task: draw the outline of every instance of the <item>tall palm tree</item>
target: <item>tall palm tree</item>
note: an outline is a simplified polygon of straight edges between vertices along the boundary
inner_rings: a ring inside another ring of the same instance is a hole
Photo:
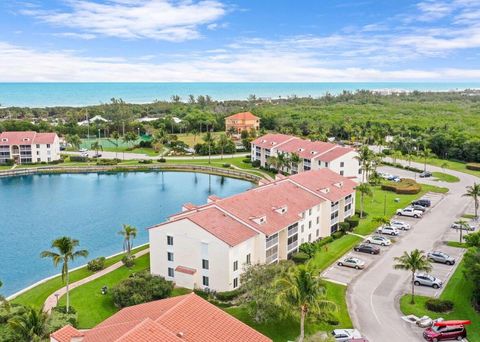
[[[300,165],[301,160],[300,156],[296,153],[291,153],[289,160],[290,162],[290,170],[292,174],[293,172],[293,166],[296,166],[298,168],[299,163]]]
[[[66,295],[67,297],[66,310],[68,314],[70,304],[69,299],[69,262],[74,260],[79,257],[88,257],[88,250],[75,250],[75,248],[79,246],[79,241],[75,239],[68,237],[64,236],[53,241],[51,247],[53,249],[57,251],[44,251],[39,255],[43,258],[51,258],[55,267],[62,263],[62,281],[66,281]]]
[[[278,169],[279,171],[283,171],[283,170],[289,163],[289,159],[286,153],[280,152],[277,155],[278,165]]]
[[[137,228],[134,227],[130,225],[124,224],[122,230],[118,232],[118,234],[123,236],[124,237],[123,248],[126,253],[130,256],[133,245],[133,239],[136,237],[137,233]]]
[[[371,186],[367,183],[360,183],[356,188],[357,192],[358,190],[360,194],[360,218],[363,218],[364,202],[365,195],[366,196],[372,196],[373,193],[372,192]]]
[[[115,157],[117,160],[118,146],[118,140],[120,139],[120,135],[118,131],[114,131],[111,136],[115,141],[116,145],[115,153]]]
[[[463,241],[463,231],[464,229],[468,229],[469,227],[468,223],[465,220],[461,219],[457,221],[454,223],[458,225],[459,235],[459,242],[462,243]]]
[[[363,183],[366,179],[366,174],[367,170],[365,170],[369,167],[366,167],[367,163],[372,159],[372,152],[369,148],[368,146],[364,145],[358,150],[358,155],[354,158],[359,161],[360,167],[363,171],[362,178]]]
[[[98,156],[98,152],[101,148],[103,151],[103,148],[101,144],[97,141],[95,141],[95,142],[91,144],[91,149],[95,150],[96,151],[96,155]]]
[[[317,315],[324,313],[331,313],[337,309],[336,303],[326,300],[326,289],[322,280],[310,266],[301,265],[297,267],[291,267],[286,274],[275,282],[278,292],[275,300],[278,305],[288,310],[287,314],[294,317],[300,317],[300,336],[298,340],[300,342],[304,341],[305,331],[305,320],[308,314]]]
[[[271,156],[267,158],[267,164],[268,164],[270,168],[274,168],[277,172],[278,173],[280,172],[279,167],[279,165],[278,158],[274,156]]]
[[[203,138],[204,142],[208,145],[208,157],[209,155],[208,162],[210,165],[211,161],[211,148],[215,141],[215,138],[210,131],[207,131],[207,132]]]
[[[478,211],[480,204],[480,182],[478,185],[475,181],[473,185],[474,186],[468,186],[466,187],[467,191],[463,196],[467,197],[471,197],[474,201],[475,214],[475,218],[478,218]]]
[[[419,156],[424,159],[424,172],[426,172],[426,167],[428,158],[432,157],[433,155],[431,149],[427,148],[424,148],[423,150],[419,152]]]
[[[75,134],[74,135],[68,134],[65,139],[67,143],[71,145],[75,150],[77,150],[79,149],[81,144],[81,140],[79,136]]]
[[[42,309],[36,310],[32,308],[28,308],[26,313],[22,315],[17,315],[12,318],[8,320],[8,324],[11,330],[15,333],[21,338],[26,341],[33,342],[39,342],[44,341],[48,336],[48,332],[47,323],[48,315]]]
[[[405,252],[401,257],[395,257],[396,264],[394,266],[395,270],[396,269],[411,271],[411,292],[411,304],[415,304],[414,295],[415,295],[414,288],[414,277],[416,272],[419,271],[429,272],[432,268],[431,264],[424,252],[420,250],[416,249],[409,253]]]
[[[223,133],[219,136],[218,143],[219,148],[220,146],[221,152],[221,159],[223,160],[224,153],[224,149],[227,145],[229,141],[229,139],[226,134],[223,134]]]

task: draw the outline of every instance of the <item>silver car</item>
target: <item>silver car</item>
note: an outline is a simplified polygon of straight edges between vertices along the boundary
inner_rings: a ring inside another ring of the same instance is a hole
[[[455,222],[456,223],[452,223],[451,228],[456,229],[461,229],[469,231],[473,231],[477,228],[471,224],[467,224],[463,225],[459,223]]]
[[[377,235],[372,235],[374,236],[369,236],[365,241],[366,243],[370,243],[379,245],[383,246],[387,246],[391,245],[391,240],[383,236]]]
[[[362,260],[358,258],[352,257],[348,257],[343,260],[339,262],[338,263],[339,266],[344,266],[353,268],[358,269],[363,269],[365,266],[365,262]]]
[[[420,285],[434,287],[432,288],[436,289],[440,288],[443,284],[443,282],[439,279],[429,274],[421,273],[416,273],[414,276],[414,285],[418,286]]]
[[[403,221],[395,220],[391,220],[389,225],[400,230],[410,230],[411,227],[410,224],[407,223]]]
[[[427,258],[431,261],[444,264],[451,265],[455,264],[455,259],[445,253],[438,251],[432,251],[427,254]]]
[[[335,329],[331,333],[336,342],[345,342],[350,341],[353,339],[361,338],[362,337],[359,331],[355,329]]]

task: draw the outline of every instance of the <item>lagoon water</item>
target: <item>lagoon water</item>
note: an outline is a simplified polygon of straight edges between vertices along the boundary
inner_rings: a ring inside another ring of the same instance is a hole
[[[279,98],[294,95],[302,97],[308,96],[317,97],[324,95],[328,92],[332,94],[338,94],[344,90],[353,91],[360,89],[374,90],[385,89],[394,89],[432,91],[463,90],[469,88],[480,88],[480,82],[465,82],[461,83],[453,82],[362,82],[329,82],[307,83],[295,82],[273,83],[243,82],[229,83],[0,83],[0,106],[6,107],[11,106],[31,107],[74,106],[93,105],[110,102],[111,98],[121,98],[127,102],[134,103],[148,103],[157,100],[170,100],[171,95],[179,95],[183,102],[187,100],[189,94],[197,95],[209,95],[216,100],[246,100],[251,93],[261,97]]]
[[[39,258],[40,252],[50,248],[51,240],[63,236],[69,236],[80,240],[80,247],[89,250],[90,256],[86,259],[79,259],[72,267],[78,266],[98,256],[107,256],[122,250],[122,237],[117,234],[123,224],[130,224],[138,228],[138,234],[133,244],[137,246],[148,241],[148,233],[145,228],[164,221],[166,217],[181,210],[181,205],[187,202],[198,204],[206,203],[208,195],[213,194],[224,197],[245,191],[253,186],[250,182],[218,176],[183,172],[133,172],[111,174],[58,174],[0,178],[0,279],[3,283],[2,294],[9,295],[46,277],[60,272],[59,268],[55,269],[51,260]]]

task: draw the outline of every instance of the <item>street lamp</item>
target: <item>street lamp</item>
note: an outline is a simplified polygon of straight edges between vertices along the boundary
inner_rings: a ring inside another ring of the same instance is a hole
[[[55,295],[56,299],[56,306],[58,306],[58,303],[60,294],[58,293],[53,294]]]

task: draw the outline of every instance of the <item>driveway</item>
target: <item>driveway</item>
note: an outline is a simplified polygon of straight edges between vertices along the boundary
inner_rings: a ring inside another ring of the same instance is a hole
[[[408,272],[393,269],[394,257],[402,255],[404,251],[410,251],[417,248],[426,251],[434,249],[443,238],[445,233],[450,233],[450,223],[460,217],[471,204],[468,199],[461,196],[465,191],[465,187],[479,181],[477,177],[459,172],[448,170],[443,171],[440,167],[429,166],[428,170],[448,173],[459,177],[460,183],[449,183],[437,182],[430,179],[416,179],[420,182],[448,187],[450,191],[430,212],[421,219],[411,231],[401,238],[387,250],[383,252],[383,256],[376,262],[370,265],[349,283],[347,291],[347,301],[351,317],[355,327],[361,331],[370,341],[387,341],[391,342],[422,341],[421,331],[415,329],[408,323],[401,320],[401,313],[399,309],[399,299],[406,291],[409,284],[410,276]],[[402,170],[386,168],[379,171],[394,173],[402,176],[413,173]],[[410,163],[415,167],[423,169],[423,165],[418,163]]]

